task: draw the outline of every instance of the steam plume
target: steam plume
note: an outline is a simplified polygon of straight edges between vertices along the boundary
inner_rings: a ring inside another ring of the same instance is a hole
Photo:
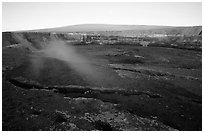
[[[71,68],[77,72],[82,76],[88,77],[89,80],[100,80],[99,78],[101,74],[100,74],[87,58],[84,57],[76,51],[74,47],[68,44],[67,44],[63,41],[57,40],[53,40],[48,43],[48,45],[41,50],[40,51],[40,56],[44,58],[45,57],[53,58],[64,62]],[[33,67],[38,75],[43,67],[43,60],[38,57],[40,59],[32,59],[32,65],[34,65]]]

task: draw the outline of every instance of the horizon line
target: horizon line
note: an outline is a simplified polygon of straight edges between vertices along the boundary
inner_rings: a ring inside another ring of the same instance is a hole
[[[2,28],[2,32],[21,32],[27,31],[42,30],[50,29],[59,28],[72,26],[85,25],[116,25],[120,26],[118,25],[123,26],[156,26],[171,27],[194,27],[203,26],[201,25],[150,25],[146,24],[148,25],[138,24],[114,24],[98,23],[84,23],[82,24],[77,24],[65,25],[53,27],[41,28],[37,29],[39,28],[35,29],[26,29],[22,30],[24,29],[20,30],[7,30],[3,31],[3,30]]]

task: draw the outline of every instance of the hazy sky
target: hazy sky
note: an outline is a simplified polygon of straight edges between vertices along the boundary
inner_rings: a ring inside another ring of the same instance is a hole
[[[115,3],[50,3],[40,3],[42,2],[34,3],[14,3],[8,2],[10,3],[3,3],[2,6],[2,30],[5,31],[16,30],[35,29],[53,27],[65,26],[69,25],[93,23],[108,24],[121,24],[144,25],[158,25],[181,26],[187,26],[202,25],[202,3],[177,3],[179,2],[171,3]]]

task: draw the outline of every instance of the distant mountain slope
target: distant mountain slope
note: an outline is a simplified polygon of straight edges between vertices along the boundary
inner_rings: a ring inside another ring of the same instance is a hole
[[[95,31],[116,31],[133,30],[146,30],[157,29],[166,28],[170,28],[170,26],[153,26],[147,25],[149,26],[145,25],[118,25],[102,24],[83,24],[79,25],[75,25],[62,27],[54,28],[45,29],[35,30],[31,30],[33,31],[50,32],[82,32],[86,31],[84,32]]]
[[[103,35],[112,35],[125,36],[129,36],[146,35],[151,35],[160,34],[173,35],[177,35],[194,36],[201,35],[202,29],[202,27],[200,26],[196,26],[192,27],[171,27],[165,28],[167,27],[163,28],[159,27],[158,29],[139,30],[132,30],[116,31],[103,31],[97,32]]]
[[[111,35],[128,36],[147,35],[159,34],[176,35],[180,34],[181,35],[191,36],[194,35],[199,35],[199,34],[202,30],[202,26],[196,26],[182,27],[164,26],[143,25],[119,25],[101,24],[83,24],[79,25],[76,25],[60,27],[55,28],[41,29],[25,31],[22,32],[56,32],[60,33],[67,32],[75,32],[94,33],[99,33],[103,35]]]

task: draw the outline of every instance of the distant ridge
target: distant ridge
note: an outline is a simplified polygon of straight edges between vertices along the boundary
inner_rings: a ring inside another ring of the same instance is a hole
[[[133,30],[145,30],[156,29],[165,28],[169,28],[172,26],[161,26],[145,25],[121,25],[105,24],[79,24],[81,25],[76,25],[66,26],[54,28],[43,29],[35,30],[30,30],[32,31],[36,31],[40,32],[38,31],[45,32],[81,32],[86,31],[84,32],[95,31],[116,31]]]
[[[105,35],[113,35],[132,36],[142,34],[148,34],[146,35],[155,34],[178,34],[190,36],[193,35],[199,35],[199,32],[200,34],[202,30],[202,26],[185,26],[187,27],[181,26],[164,26],[146,25],[122,25],[104,24],[81,24],[79,25],[75,25],[59,27],[55,28],[39,29],[34,30],[16,31],[17,32],[55,32],[59,33],[70,32],[90,32],[99,33]]]

